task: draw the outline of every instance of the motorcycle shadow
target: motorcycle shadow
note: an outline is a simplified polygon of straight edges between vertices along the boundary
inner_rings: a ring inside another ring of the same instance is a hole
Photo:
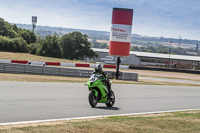
[[[100,107],[96,107],[93,109],[97,109],[110,110],[120,110],[122,108],[116,107],[104,107],[106,106],[102,107],[104,106],[98,106]]]

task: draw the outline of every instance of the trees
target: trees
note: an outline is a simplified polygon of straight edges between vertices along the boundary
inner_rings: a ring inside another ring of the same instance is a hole
[[[163,46],[164,45],[160,45],[156,48],[157,52],[158,53],[162,53],[169,54],[169,47]]]
[[[10,39],[10,38],[2,36],[0,36],[0,50],[3,51],[18,52],[28,52],[27,45],[26,41],[21,38],[22,37],[14,38]]]
[[[8,51],[10,46],[10,39],[6,37],[2,36],[0,36],[0,50],[3,51]]]
[[[107,46],[107,44],[105,43],[101,43],[99,47],[100,48],[105,49]]]
[[[55,35],[51,36],[51,35],[45,37],[47,38],[43,39],[37,39],[40,40],[35,43],[30,45],[29,48],[29,50],[33,53],[37,52],[36,53],[37,55],[53,57],[61,58],[60,57],[73,60],[73,59],[77,59],[80,60],[86,57],[91,58],[98,57],[98,56],[91,48],[91,44],[92,43],[88,42],[87,35],[83,34],[79,32],[74,32],[67,34],[60,38],[59,37]]]
[[[62,57],[62,54],[60,45],[59,38],[55,35],[52,36],[50,35],[45,37],[47,38],[43,40],[42,39],[40,46],[40,47],[37,51],[37,55],[52,57],[54,57],[58,58]]]
[[[95,48],[99,48],[103,49],[107,48],[107,43],[104,42],[102,43],[97,42],[95,39],[92,39],[91,44],[92,42],[92,47]]]
[[[5,21],[3,20],[5,19],[0,18],[0,35],[10,37],[8,38],[13,38],[17,37],[17,32],[13,30],[13,26],[7,22]]]
[[[14,48],[10,51],[17,52],[28,52],[27,45],[27,43],[23,38],[19,37],[17,38],[15,38],[11,39],[11,48]]]
[[[46,36],[46,39],[38,38],[38,42],[36,36],[32,31],[20,28],[17,28],[16,24],[12,25],[0,18],[0,49],[1,51],[22,52],[27,52],[38,55],[45,56],[60,58],[73,59],[78,59],[78,60],[82,59],[86,57],[91,58],[98,57],[98,54],[94,52],[91,48],[91,44],[88,40],[87,38],[88,36],[79,32],[73,32],[65,35],[61,38],[54,34],[52,37],[52,35]],[[102,44],[101,47],[106,47],[106,45]],[[61,46],[62,43],[62,48]]]
[[[162,45],[160,45],[156,47],[149,46],[145,47],[141,47],[135,46],[131,47],[131,49],[129,50],[134,51],[138,51],[147,52],[160,53],[169,54],[170,51],[170,54],[185,55],[196,55],[196,51],[192,48],[186,48],[188,49],[184,48],[178,47],[179,48],[171,47],[171,51],[170,48],[170,47]]]
[[[92,39],[92,47],[95,48],[99,48],[100,47],[100,43],[99,43],[94,39]]]
[[[28,44],[35,43],[36,41],[37,36],[36,38],[36,36],[32,31],[20,28],[18,30],[18,36],[22,37]]]
[[[137,46],[132,46],[130,50],[133,51],[140,51],[140,48]]]
[[[43,40],[43,38],[39,35],[38,35],[35,43],[30,43],[32,44],[28,45],[28,50],[30,54],[36,54],[37,53],[37,49],[38,51]]]
[[[84,57],[93,58],[98,57],[97,53],[94,52],[91,48],[91,44],[88,40],[87,37],[89,37],[85,34],[83,34],[81,33],[76,31],[65,35],[61,38],[61,44],[63,52],[63,57],[67,59],[83,59]]]
[[[16,24],[12,25],[4,20],[5,19],[0,18],[0,50],[4,51],[19,52],[28,52],[28,50],[27,45],[36,41],[36,35],[32,32],[28,30],[19,28],[17,28]]]
[[[36,36],[32,31],[20,28],[17,28],[16,24],[12,25],[9,23],[5,21],[3,20],[5,19],[0,18],[0,34],[1,36],[5,36],[11,38],[21,37],[28,43],[26,44],[35,43],[36,39]]]

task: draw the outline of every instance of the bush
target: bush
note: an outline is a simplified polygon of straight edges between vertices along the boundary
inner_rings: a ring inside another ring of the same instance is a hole
[[[25,40],[23,38],[19,37],[20,38],[15,38],[11,39],[7,37],[0,36],[0,50],[3,51],[18,52],[28,52],[27,44]]]
[[[35,43],[28,45],[28,52],[31,54],[36,54],[37,53],[37,49],[39,49],[40,45],[40,43]]]
[[[43,39],[40,44],[39,48],[37,50],[36,54],[39,55],[43,56],[54,57],[58,58],[62,57],[62,55],[60,43],[59,38],[55,35],[52,36],[50,35],[45,37],[47,38],[45,39]]]

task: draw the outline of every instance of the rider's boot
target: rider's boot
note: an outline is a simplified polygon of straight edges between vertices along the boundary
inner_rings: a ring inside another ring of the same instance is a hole
[[[108,92],[109,90],[108,94],[109,98],[112,98],[110,99],[114,98],[114,97],[111,92],[111,86],[108,86]]]

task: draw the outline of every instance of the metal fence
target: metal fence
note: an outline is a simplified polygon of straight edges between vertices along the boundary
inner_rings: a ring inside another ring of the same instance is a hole
[[[6,63],[0,63],[0,73],[12,73],[25,74],[29,74],[46,75],[59,76],[76,77],[90,77],[91,74],[93,70],[78,69],[72,68],[53,67],[49,66],[42,66],[26,65],[22,64]],[[126,80],[138,81],[138,74],[134,73],[124,73],[120,72],[119,75],[120,73],[119,79]],[[113,79],[115,76],[115,72],[111,71],[105,71],[108,73],[108,77],[111,79]]]

